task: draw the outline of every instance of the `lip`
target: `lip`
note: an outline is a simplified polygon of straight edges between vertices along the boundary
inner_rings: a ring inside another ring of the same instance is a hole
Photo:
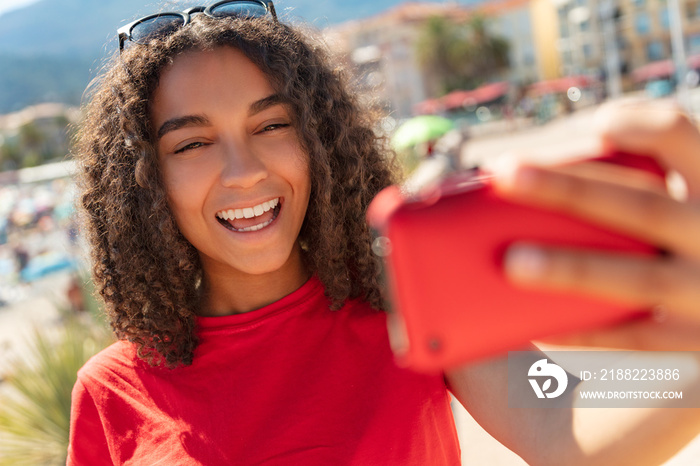
[[[237,234],[239,238],[242,237],[252,237],[250,236],[258,237],[261,235],[275,230],[275,226],[277,225],[279,217],[282,211],[283,198],[271,198],[274,199],[279,199],[278,205],[272,210],[277,212],[265,227],[257,230],[244,231],[232,229],[230,224],[227,221],[215,216],[217,223],[229,233]]]

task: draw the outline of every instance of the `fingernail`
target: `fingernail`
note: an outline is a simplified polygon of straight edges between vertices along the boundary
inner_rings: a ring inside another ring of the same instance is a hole
[[[547,261],[544,253],[541,249],[531,245],[517,245],[510,248],[507,252],[505,259],[505,267],[507,275],[520,281],[535,281],[544,276],[547,264]]]
[[[495,176],[494,181],[499,188],[509,191],[528,191],[534,187],[536,181],[537,173],[534,168],[523,166],[513,157],[507,156],[501,156],[498,160],[488,166],[489,171]]]
[[[514,154],[508,153],[504,153],[493,158],[488,159],[484,162],[483,169],[493,175],[498,179],[507,180],[513,177],[518,166],[518,161]]]

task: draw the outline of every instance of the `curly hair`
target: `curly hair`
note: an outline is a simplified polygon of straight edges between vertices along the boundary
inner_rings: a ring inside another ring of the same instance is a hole
[[[171,367],[191,364],[197,343],[195,318],[200,301],[203,274],[197,251],[180,233],[171,212],[157,160],[154,131],[150,124],[149,106],[163,70],[184,52],[234,46],[256,64],[290,107],[296,131],[309,159],[311,195],[299,238],[304,247],[304,262],[323,284],[332,309],[339,309],[348,298],[362,298],[378,310],[383,306],[379,262],[371,250],[371,233],[364,219],[369,202],[382,189],[397,180],[395,159],[375,130],[378,116],[366,111],[351,92],[343,70],[334,66],[327,49],[297,28],[267,19],[213,19],[198,14],[191,23],[165,38],[152,40],[147,46],[131,46],[113,60],[105,73],[97,80],[78,133],[75,154],[80,167],[81,203],[91,250],[96,287],[105,302],[111,325],[118,338],[135,342],[139,356],[150,364]]]

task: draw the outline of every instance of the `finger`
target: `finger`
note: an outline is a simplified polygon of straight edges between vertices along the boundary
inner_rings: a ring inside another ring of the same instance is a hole
[[[700,351],[700,324],[680,318],[659,322],[652,318],[647,319],[640,319],[617,325],[592,331],[553,336],[542,340],[543,343],[561,346],[589,347],[651,351]]]
[[[677,105],[666,102],[636,102],[634,103],[619,103],[603,105],[596,113],[594,121],[599,134],[606,144],[628,152],[657,157],[667,168],[677,170],[687,182],[689,198],[700,199],[700,158],[697,154],[700,150],[700,134],[696,126],[690,119]]]
[[[572,214],[593,222],[636,237],[674,252],[700,258],[700,208],[692,203],[679,202],[658,190],[645,189],[574,175],[570,170],[566,173],[559,169],[528,166],[515,166],[512,170],[499,173],[494,179],[494,186],[501,195],[516,202],[522,202]]]
[[[661,195],[667,195],[668,193],[665,180],[654,174],[639,169],[622,166],[611,163],[602,163],[594,160],[556,166],[556,171],[589,180],[594,181],[599,181],[635,189],[655,192]]]
[[[651,308],[660,304],[674,315],[688,318],[700,323],[700,267],[695,263],[667,257],[648,257],[578,250],[552,248],[520,243],[509,248],[505,260],[505,271],[510,280],[518,286],[589,295],[631,306]]]

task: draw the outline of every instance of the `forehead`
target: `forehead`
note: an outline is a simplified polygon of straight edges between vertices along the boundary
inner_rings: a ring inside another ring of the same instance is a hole
[[[176,114],[188,114],[194,111],[204,111],[208,108],[219,108],[223,106],[245,106],[273,93],[274,89],[266,75],[240,51],[231,47],[220,47],[211,50],[186,52],[176,57],[170,65],[163,70],[152,98],[151,107],[152,118],[164,113],[169,115]]]

